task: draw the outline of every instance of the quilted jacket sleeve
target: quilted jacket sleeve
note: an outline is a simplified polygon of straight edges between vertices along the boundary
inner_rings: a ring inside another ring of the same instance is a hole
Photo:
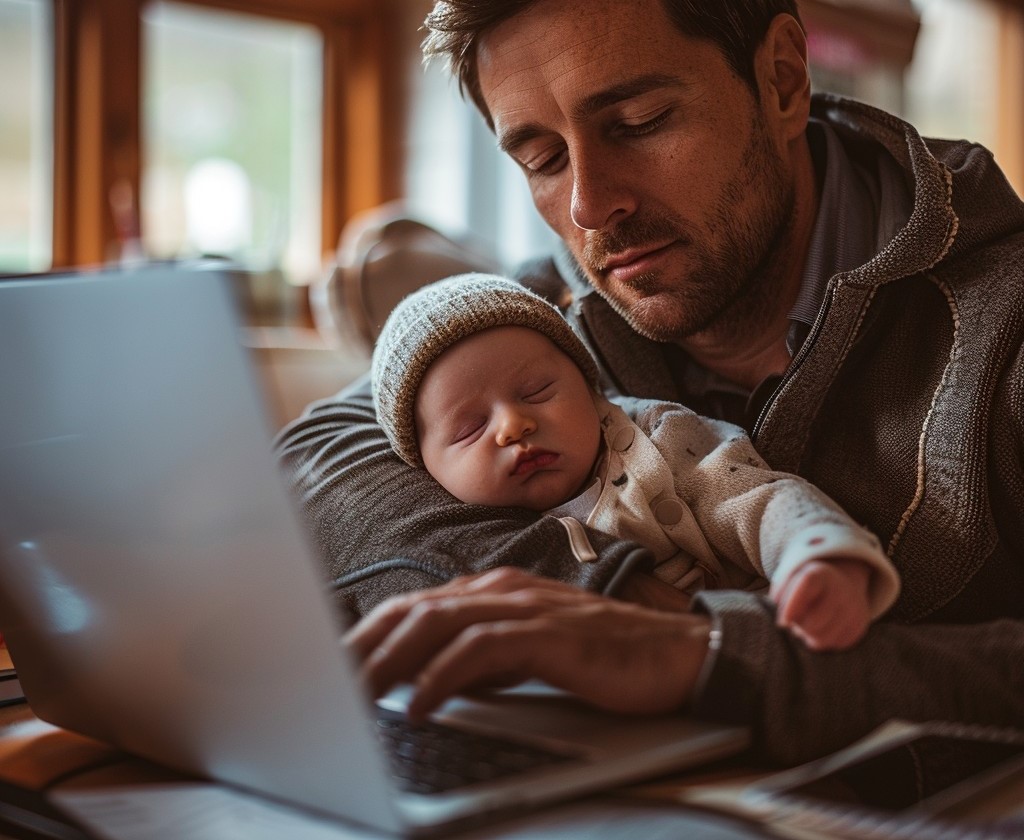
[[[792,765],[836,751],[890,719],[900,718],[917,721],[944,720],[1020,728],[1024,720],[1024,622],[1007,619],[972,625],[929,624],[901,625],[884,620],[871,626],[863,641],[848,651],[814,653],[774,623],[774,606],[765,598],[741,592],[708,592],[697,595],[696,608],[710,615],[720,646],[705,663],[705,680],[694,705],[695,713],[707,719],[753,726],[756,747],[764,758],[780,765]]]

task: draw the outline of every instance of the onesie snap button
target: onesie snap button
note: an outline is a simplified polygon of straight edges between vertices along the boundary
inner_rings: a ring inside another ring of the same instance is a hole
[[[626,451],[633,443],[635,436],[635,430],[630,427],[626,427],[619,430],[616,434],[611,445],[613,450],[619,452]]]
[[[656,519],[660,524],[669,526],[677,524],[683,517],[683,506],[681,502],[675,499],[664,499],[657,503],[654,509],[654,514]]]

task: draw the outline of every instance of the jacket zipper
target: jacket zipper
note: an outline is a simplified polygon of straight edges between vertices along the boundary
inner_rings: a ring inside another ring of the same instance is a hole
[[[838,282],[834,285],[830,282],[825,294],[823,302],[809,333],[795,357],[784,372],[778,384],[763,406],[753,427],[750,434],[751,441],[756,445],[757,438],[767,414],[783,389],[792,379],[796,374],[818,338],[824,321],[831,306],[834,295],[838,290]]]

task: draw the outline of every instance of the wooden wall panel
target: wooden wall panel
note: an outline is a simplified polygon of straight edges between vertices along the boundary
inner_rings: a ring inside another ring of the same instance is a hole
[[[112,199],[138,207],[138,186],[140,174],[140,35],[139,0],[63,0],[56,9],[58,57],[56,72],[55,118],[56,132],[54,263],[58,266],[92,264],[119,257],[119,233],[112,209]]]
[[[1020,195],[1024,196],[1024,0],[1016,6],[1006,5],[1000,11],[1000,42],[998,46],[1000,62],[1000,84],[998,113],[999,117],[999,131],[996,152],[999,162],[1008,178]]]

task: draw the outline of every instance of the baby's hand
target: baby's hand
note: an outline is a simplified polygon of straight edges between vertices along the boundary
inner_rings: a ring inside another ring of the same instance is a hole
[[[813,651],[842,650],[853,646],[863,637],[870,623],[869,587],[872,571],[869,565],[859,560],[837,558],[808,562],[786,581],[781,591],[771,593],[778,606],[777,624],[788,629]]]

